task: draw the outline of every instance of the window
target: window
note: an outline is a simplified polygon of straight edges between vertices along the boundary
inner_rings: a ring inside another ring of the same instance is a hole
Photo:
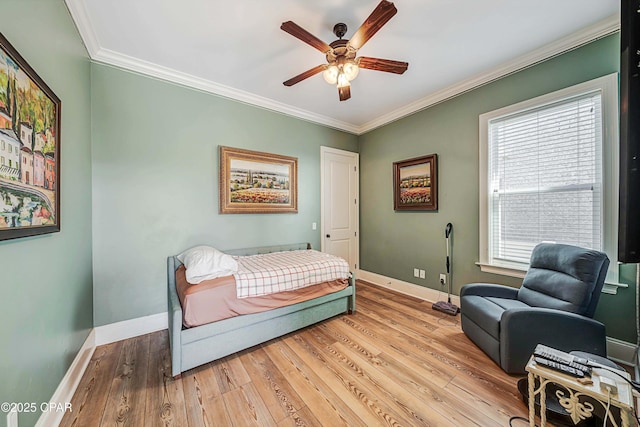
[[[617,282],[617,196],[618,126],[617,73],[498,110],[480,115],[480,262],[482,271],[521,277],[527,269],[532,247],[541,242],[552,242],[576,245],[606,252],[611,260],[609,282]]]

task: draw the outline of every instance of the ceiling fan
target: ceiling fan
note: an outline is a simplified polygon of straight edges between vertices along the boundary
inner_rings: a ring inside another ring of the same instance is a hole
[[[351,38],[347,40],[342,38],[347,31],[347,26],[343,23],[339,23],[334,26],[333,32],[339,39],[327,44],[291,21],[284,22],[279,28],[315,48],[326,55],[327,64],[322,64],[308,70],[284,82],[284,86],[292,86],[310,77],[322,72],[325,80],[330,84],[337,84],[340,101],[344,101],[350,98],[350,83],[358,74],[360,68],[399,74],[403,74],[408,67],[408,63],[399,61],[361,56],[356,58],[356,52],[397,13],[397,9],[392,2],[382,0]]]

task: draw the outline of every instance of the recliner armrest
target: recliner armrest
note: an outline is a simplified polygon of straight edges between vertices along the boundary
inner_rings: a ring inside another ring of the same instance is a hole
[[[466,295],[474,295],[486,297],[493,297],[509,299],[517,299],[518,289],[502,285],[483,283],[473,283],[465,285],[461,289],[460,296],[461,298]]]
[[[540,343],[565,352],[576,350],[584,351],[601,356],[606,356],[606,330],[604,324],[593,319],[573,313],[552,309],[531,307],[507,310],[503,313],[500,323],[500,354],[502,367],[509,373],[522,373],[536,345]]]

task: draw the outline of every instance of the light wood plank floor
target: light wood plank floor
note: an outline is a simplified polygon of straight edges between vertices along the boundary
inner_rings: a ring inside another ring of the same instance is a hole
[[[508,426],[511,415],[527,417],[527,410],[517,391],[516,383],[519,378],[507,375],[464,335],[459,325],[459,314],[456,318],[432,310],[430,303],[359,281],[357,285],[357,314],[340,316],[186,372],[177,381],[172,378],[167,330],[103,346],[97,348],[72,401],[73,412],[66,415],[60,426],[364,426]],[[528,425],[522,421],[514,421],[514,426]]]

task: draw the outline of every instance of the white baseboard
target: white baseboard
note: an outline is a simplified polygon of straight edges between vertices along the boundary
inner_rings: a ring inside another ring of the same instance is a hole
[[[50,407],[55,408],[55,405],[62,404],[70,402],[89,363],[96,347],[94,328],[92,329],[54,393],[50,400]],[[66,412],[53,410],[43,412],[36,423],[36,427],[43,427],[58,426]]]
[[[70,402],[97,346],[107,344],[168,328],[168,317],[166,312],[110,324],[93,328],[57,388],[49,402],[55,404]],[[42,413],[35,427],[58,426],[64,415],[65,411],[48,411]]]
[[[636,366],[636,360],[634,359],[635,353],[636,345],[628,342],[613,338],[607,336],[607,357],[612,360],[619,363],[630,366]]]
[[[147,316],[95,327],[95,338],[96,346],[103,345],[122,340],[154,332],[168,328],[168,314],[165,312]]]
[[[447,293],[444,291],[440,291],[400,280],[388,277],[375,273],[370,272],[363,270],[358,270],[356,274],[357,278],[404,294],[422,299],[430,302],[443,301],[447,301]],[[451,302],[459,306],[460,305],[459,296],[455,295],[451,295]]]
[[[404,294],[432,302],[446,300],[446,293],[414,284],[363,270],[357,271],[357,278]],[[615,362],[635,367],[636,363],[634,359],[636,345],[615,338],[607,337],[607,353],[608,357]],[[451,302],[460,306],[460,300],[458,295],[451,295]]]

